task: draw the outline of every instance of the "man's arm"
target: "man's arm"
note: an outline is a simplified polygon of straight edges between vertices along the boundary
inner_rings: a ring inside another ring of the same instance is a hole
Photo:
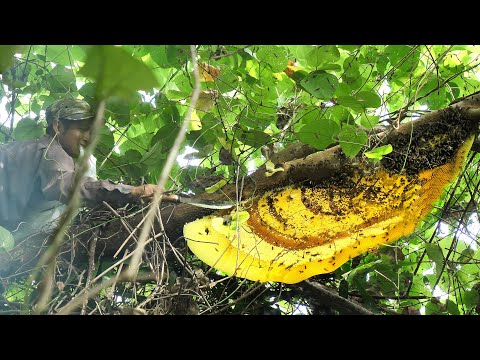
[[[41,190],[44,196],[48,200],[57,200],[63,203],[67,203],[74,183],[75,175],[75,171],[73,159],[59,146],[53,144],[45,150],[41,160],[38,172]],[[154,190],[154,186],[135,186],[124,184],[115,184],[107,180],[98,180],[87,176],[82,179],[80,193],[82,200],[86,205],[91,207],[100,204],[104,201],[116,204],[123,204],[137,201],[141,198],[146,197],[151,197]]]

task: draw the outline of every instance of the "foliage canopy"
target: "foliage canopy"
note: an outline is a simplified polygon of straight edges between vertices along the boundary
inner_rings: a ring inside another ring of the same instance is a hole
[[[301,142],[320,151],[338,143],[347,157],[357,156],[374,162],[396,150],[389,144],[368,152],[369,137],[378,126],[391,127],[430,111],[444,108],[455,100],[479,90],[480,46],[460,45],[283,45],[198,45],[197,50],[202,89],[182,149],[182,161],[174,164],[167,187],[178,191],[198,193],[218,190],[226,183],[234,183],[262,165],[271,166],[268,162],[271,156],[291,144]],[[191,99],[194,83],[189,45],[128,45],[124,46],[32,45],[28,46],[0,46],[0,98],[6,109],[0,119],[0,142],[37,138],[45,132],[44,110],[50,103],[65,96],[80,97],[94,104],[105,99],[107,126],[103,128],[95,155],[98,160],[97,176],[138,185],[142,181],[156,183],[177,135]],[[467,159],[468,165],[413,234],[393,244],[349,261],[330,274],[316,277],[318,281],[338,289],[341,296],[360,299],[366,307],[382,313],[471,314],[479,312],[480,296],[477,204],[479,199],[479,156],[472,150]],[[208,299],[190,294],[199,313],[220,311],[228,313],[294,313],[299,304],[308,306],[307,312],[321,311],[313,300],[304,297],[293,288],[276,283],[261,287],[252,282],[234,279],[221,283],[222,273],[210,275],[220,283],[209,290]],[[141,303],[137,295],[146,298],[159,288],[148,282],[140,288],[122,288],[122,296],[129,299],[122,304],[134,307]],[[9,301],[20,301],[24,295],[14,295],[11,287],[3,293]],[[188,258],[197,269],[209,270],[190,254]],[[178,272],[168,280],[175,283]]]

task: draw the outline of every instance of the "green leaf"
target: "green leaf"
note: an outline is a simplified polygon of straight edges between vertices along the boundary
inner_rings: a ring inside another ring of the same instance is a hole
[[[370,269],[377,264],[378,264],[382,261],[380,260],[376,260],[371,262],[358,266],[352,270],[342,275],[343,278],[348,281],[348,283],[352,284],[352,281],[356,278],[363,275]]]
[[[266,169],[265,174],[267,177],[271,176],[275,173],[281,171],[279,172],[285,171],[283,167],[282,166],[276,167],[273,163],[273,162],[269,160],[265,163],[265,167]]]
[[[307,71],[303,70],[299,70],[295,72],[291,75],[292,80],[293,80],[297,83],[301,83],[302,80],[306,78],[306,77],[309,73]]]
[[[128,140],[124,142],[119,146],[121,155],[130,149],[136,150],[143,154],[149,147],[150,142],[153,136],[152,134],[144,132],[144,128],[140,125],[135,125],[142,131],[135,131],[135,126],[131,126],[127,132]]]
[[[18,97],[17,97],[13,105],[13,109],[12,109],[12,105],[11,102],[7,102],[5,105],[5,110],[10,113],[14,111],[12,110],[15,109],[19,109],[17,108],[21,107],[21,103]]]
[[[432,110],[436,109],[440,109],[445,107],[448,106],[451,101],[455,99],[449,94],[445,88],[441,88],[429,95],[426,99],[427,106]]]
[[[232,220],[230,223],[230,229],[235,230],[238,224],[239,227],[246,223],[250,216],[249,212],[244,210],[245,211],[239,211],[235,212],[232,216]]]
[[[101,126],[99,133],[99,139],[98,144],[94,151],[94,155],[100,164],[110,152],[114,146],[114,137],[112,133],[107,126]]]
[[[347,84],[342,82],[343,83],[339,83],[339,84],[334,95],[336,97],[346,96],[350,96],[352,92],[352,91],[351,87]]]
[[[326,100],[330,100],[333,96],[338,85],[338,79],[333,75],[321,70],[310,72],[300,83],[301,85],[307,92],[320,99]]]
[[[146,132],[154,133],[159,129],[167,124],[169,122],[165,121],[162,117],[153,114],[146,116],[142,116],[140,120]]]
[[[474,260],[473,256],[474,256],[475,251],[471,248],[469,247],[465,249],[461,252],[461,253],[457,260],[458,262],[463,263],[468,263]]]
[[[353,96],[347,96],[343,95],[345,96],[338,96],[336,102],[337,100],[337,104],[347,108],[349,108],[353,110],[358,113],[360,113],[364,111],[364,109],[361,103]]]
[[[354,122],[358,125],[360,125],[367,129],[371,129],[375,127],[378,123],[379,119],[379,116],[369,116],[364,113]]]
[[[462,90],[458,84],[456,82],[452,81],[447,84],[448,90],[445,90],[449,93],[451,93],[453,99],[456,99],[461,96],[461,94],[460,96]]]
[[[310,45],[287,45],[286,47],[291,53],[291,57],[297,59],[301,64],[305,65],[307,61],[307,56],[312,50],[312,46]]]
[[[216,83],[217,87],[220,92],[221,93],[232,92],[230,91],[235,90],[238,85],[238,76],[232,72],[230,68],[224,68],[221,72],[219,77],[217,78]]]
[[[344,298],[348,299],[348,291],[349,285],[347,280],[343,279],[340,282],[339,287],[339,291],[338,291],[340,296]]]
[[[238,128],[239,129],[236,133],[237,139],[246,145],[258,148],[266,144],[271,140],[271,136],[262,131],[254,130],[245,130]]]
[[[98,46],[92,46],[89,50],[85,64],[81,69],[79,73],[89,78],[96,84],[97,95],[99,99],[104,99],[114,95],[129,99],[136,91],[143,90],[150,90],[155,87],[159,87],[156,77],[148,67],[141,61],[130,56],[125,50],[120,47],[107,45],[100,45]]]
[[[367,304],[371,305],[372,307],[376,307],[376,301],[372,296],[366,289],[366,282],[364,281],[360,281],[358,277],[352,280],[351,287],[353,289],[358,289],[363,301]]]
[[[357,155],[364,145],[368,139],[367,134],[363,130],[359,129],[355,126],[347,124],[344,124],[339,134],[339,142],[342,149],[345,154],[349,157],[353,157]]]
[[[324,115],[326,119],[331,119],[336,120],[339,124],[344,123],[350,123],[353,118],[352,114],[349,111],[349,110],[343,107],[339,106],[332,106],[334,107],[330,107],[323,109]]]
[[[166,155],[171,149],[178,134],[180,127],[170,121],[165,121],[166,125],[157,130],[155,134],[151,140],[151,146],[157,143],[161,143],[161,149]]]
[[[167,61],[174,67],[178,68],[183,67],[190,57],[190,47],[187,45],[167,45],[166,47]]]
[[[462,297],[463,301],[463,305],[469,310],[475,307],[480,304],[480,296],[479,291],[474,288],[473,290],[467,291],[464,292]]]
[[[241,116],[241,118],[234,116],[231,121],[234,123],[239,122],[243,125],[252,128],[263,129],[267,127],[272,122],[272,118],[276,118],[277,114],[277,109],[274,107],[257,106],[259,107],[252,106],[248,112],[248,116]]]
[[[390,144],[382,146],[381,146],[370,151],[365,152],[364,155],[369,158],[377,160],[381,160],[383,156],[388,154],[392,152],[393,148]]]
[[[47,45],[46,48],[46,55],[49,60],[59,65],[66,66],[71,66],[75,65],[71,62],[73,61],[72,56],[70,53],[69,45]]]
[[[322,69],[326,70],[330,68],[332,63],[336,62],[339,58],[340,54],[336,46],[332,45],[326,45],[320,46],[315,48],[309,52],[306,56],[307,64],[317,69],[318,70]]]
[[[353,56],[349,56],[344,60],[343,65],[343,73],[341,77],[343,83],[345,83],[349,86],[354,90],[360,87],[362,83],[362,78],[360,74],[358,60]]]
[[[13,137],[18,141],[24,140],[37,139],[44,135],[44,127],[31,118],[24,118],[18,122],[13,132]]]
[[[298,140],[315,148],[319,150],[323,150],[328,146],[336,141],[336,137],[340,131],[340,126],[338,122],[334,120],[330,119],[320,119],[317,121],[313,121],[308,123],[304,126],[297,132],[297,136]]]
[[[425,248],[428,256],[430,260],[434,261],[435,265],[435,271],[437,275],[437,277],[441,275],[440,271],[441,271],[443,265],[444,259],[443,252],[439,245],[430,243],[425,243]]]
[[[459,308],[458,310],[458,305],[454,302],[448,299],[446,301],[446,305],[448,313],[454,315],[460,315]]]
[[[265,61],[270,65],[272,72],[280,72],[284,70],[287,66],[288,62],[286,51],[281,47],[276,46],[272,45],[262,45],[256,53],[256,57],[257,57],[259,61]]]
[[[147,45],[143,47],[145,48],[144,49],[149,52],[153,60],[160,66],[165,68],[172,67],[178,63],[176,61],[175,64],[171,64],[167,56],[168,50],[172,45]]]
[[[78,90],[77,89],[76,84],[76,79],[72,69],[67,68],[59,65],[54,68],[46,77],[46,88],[53,93],[60,93],[62,94]]]
[[[129,104],[124,98],[112,97],[107,100],[105,114],[110,117],[117,122],[119,126],[125,126],[129,123],[130,119],[130,109]]]
[[[345,50],[349,52],[351,52],[355,50],[360,46],[358,45],[338,45],[338,48],[340,48]]]
[[[353,96],[340,96],[336,99],[338,104],[352,109],[357,112],[364,112],[368,108],[378,108],[381,104],[381,99],[376,93],[372,92],[363,91]]]
[[[437,304],[431,301],[430,301],[425,304],[425,314],[428,315],[436,314],[440,314],[441,312]]]
[[[199,149],[198,153],[196,153],[199,159],[200,158],[204,158],[210,155],[214,147],[214,145],[209,143]]]
[[[13,58],[13,64],[10,68],[5,70],[2,74],[2,82],[7,85],[11,88],[22,88],[26,86],[28,81],[28,76],[32,68],[30,63],[23,62],[17,59]]]
[[[370,108],[376,108],[380,107],[381,103],[381,100],[377,93],[373,92],[366,91],[362,91],[355,95],[356,100],[360,103],[361,103],[363,108],[365,109]]]
[[[36,101],[32,101],[30,105],[31,105],[31,111],[36,114],[39,114],[41,110],[41,108],[40,104]]]
[[[92,83],[89,82],[85,84],[79,89],[79,94],[82,95],[87,102],[91,102],[94,100],[95,94],[95,85]]]
[[[409,46],[403,45],[390,45],[385,48],[384,53],[389,59],[392,66],[398,65],[398,63],[404,59],[406,55],[410,52],[411,48]]]
[[[85,60],[86,56],[86,52],[90,46],[88,45],[84,46],[80,45],[74,45],[70,47],[70,51],[72,56],[75,60],[83,63]]]
[[[22,45],[0,45],[0,74],[2,74],[13,64],[14,60],[14,55],[17,53],[21,53],[23,50],[24,46]]]
[[[166,157],[166,154],[162,152],[162,143],[158,142],[152,146],[143,156],[140,162],[148,166],[153,166],[158,165],[163,162]]]
[[[213,193],[220,189],[225,185],[226,185],[227,181],[228,180],[222,179],[213,185],[205,188],[205,192],[208,193]]]
[[[181,120],[179,111],[178,110],[177,106],[173,105],[169,105],[169,106],[164,107],[159,116],[165,124],[178,124]]]
[[[26,285],[29,283],[25,280],[17,282],[9,282],[8,286],[5,290],[4,295],[5,299],[10,302],[22,302],[31,294],[34,289],[33,285]]]
[[[142,154],[136,150],[130,149],[125,152],[124,156],[121,156],[120,158],[122,162],[122,167],[131,177],[135,178],[139,178],[145,175],[146,168],[148,167],[140,163],[142,158]]]
[[[10,231],[1,226],[0,227],[0,253],[2,252],[9,251],[14,248],[15,242],[13,236]]]
[[[412,52],[412,46],[402,45],[391,45],[386,47],[384,53],[390,60],[390,65],[398,68],[397,71],[401,73],[409,74],[413,69],[417,68],[418,63],[420,54],[419,54],[418,50],[414,52],[412,57],[411,50]]]
[[[325,64],[320,67],[321,70],[326,70],[338,72],[341,72],[342,69],[340,65],[338,64],[331,63],[329,64]]]

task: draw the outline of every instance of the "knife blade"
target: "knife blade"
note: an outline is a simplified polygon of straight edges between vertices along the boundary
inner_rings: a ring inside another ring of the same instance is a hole
[[[228,209],[236,205],[236,203],[232,201],[220,201],[216,200],[196,199],[185,195],[179,194],[181,195],[173,194],[168,194],[162,196],[162,201],[178,204],[183,203],[204,208],[213,209]]]

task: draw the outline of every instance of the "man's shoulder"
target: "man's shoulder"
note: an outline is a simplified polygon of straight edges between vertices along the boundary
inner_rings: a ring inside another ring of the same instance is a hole
[[[35,147],[42,148],[47,147],[51,142],[52,138],[48,135],[44,135],[44,136],[38,139],[33,139],[17,141],[12,141],[7,143],[1,144],[0,145],[2,147],[7,149],[11,149],[15,148],[22,149]]]
[[[56,154],[60,152],[56,147],[58,146],[56,142],[52,142],[52,137],[46,135],[38,139],[35,139],[19,141],[14,141],[3,144],[0,144],[0,157],[5,160],[6,156],[6,162],[9,158],[11,160],[24,161],[22,159],[31,159],[31,162],[40,157],[42,153],[48,149],[48,153],[55,157],[59,157]]]
[[[44,135],[44,136],[36,140],[36,142],[38,145],[38,146],[42,148],[50,146],[54,144],[57,144],[57,142],[52,141],[53,138],[49,135]]]

